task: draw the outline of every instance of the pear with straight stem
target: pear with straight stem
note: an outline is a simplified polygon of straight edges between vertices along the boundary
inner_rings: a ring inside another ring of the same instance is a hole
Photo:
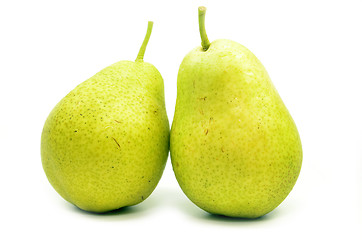
[[[177,97],[174,117],[171,130],[170,145],[171,159],[174,173],[181,188],[187,197],[198,206],[208,212],[215,214],[233,217],[256,218],[264,215],[276,208],[289,194],[296,182],[301,169],[302,159],[302,147],[298,131],[292,118],[277,91],[273,85],[265,68],[252,52],[242,45],[234,41],[222,39],[209,42],[205,29],[205,7],[199,7],[199,27],[201,39],[201,46],[197,47],[187,54],[180,65],[177,80]]]

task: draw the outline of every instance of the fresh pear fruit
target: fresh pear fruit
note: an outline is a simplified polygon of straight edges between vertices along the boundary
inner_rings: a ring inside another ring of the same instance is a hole
[[[169,125],[165,107],[163,80],[158,70],[151,64],[143,61],[144,53],[152,30],[153,22],[149,22],[146,36],[135,61],[120,61],[102,70],[89,79],[79,85],[60,101],[51,112],[45,123],[41,140],[41,152],[42,164],[49,181],[54,188],[63,198],[84,210],[94,212],[104,212],[140,203],[150,195],[158,183],[165,167],[169,149]]]
[[[181,64],[178,75],[177,86],[177,98],[174,117],[171,130],[170,149],[173,169],[178,182],[183,191],[190,200],[202,209],[213,214],[245,218],[257,218],[275,209],[289,194],[296,182],[301,168],[302,160],[302,150],[301,141],[295,124],[293,120],[260,61],[245,47],[238,43],[228,40],[216,40],[210,44],[205,31],[204,21],[206,8],[199,7],[199,22],[202,47],[197,47],[185,56]]]

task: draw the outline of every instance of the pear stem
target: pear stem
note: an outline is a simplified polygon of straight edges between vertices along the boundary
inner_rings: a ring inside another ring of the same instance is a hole
[[[210,45],[210,43],[207,36],[205,28],[205,19],[206,7],[202,6],[201,5],[198,9],[199,22],[199,26],[200,36],[202,41],[201,42],[202,47],[204,51],[207,51]]]
[[[148,23],[147,32],[145,37],[138,54],[137,57],[135,61],[141,61],[142,63],[144,56],[145,52],[148,42],[150,38],[153,26],[153,22],[152,21],[148,21]]]

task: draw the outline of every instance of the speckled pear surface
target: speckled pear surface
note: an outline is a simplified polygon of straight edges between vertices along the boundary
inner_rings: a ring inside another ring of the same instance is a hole
[[[300,138],[293,120],[269,78],[268,74],[257,58],[246,48],[240,44],[229,40],[217,40],[212,42],[206,51],[200,47],[196,48],[187,55],[182,62],[178,74],[176,107],[171,132],[171,142],[170,147],[173,170],[180,186],[189,199],[201,208],[211,213],[235,217],[254,218],[259,217],[273,210],[285,199],[295,184],[301,168],[302,160],[302,150]]]
[[[140,203],[152,193],[160,179],[165,166],[169,148],[169,126],[165,108],[163,79],[155,67],[142,61],[120,61],[104,69],[78,86],[57,104],[47,119],[42,133],[41,146],[41,154],[43,167],[50,183],[63,198],[84,210],[95,212],[104,212]]]

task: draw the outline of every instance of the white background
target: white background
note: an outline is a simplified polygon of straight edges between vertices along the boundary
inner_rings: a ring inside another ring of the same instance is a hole
[[[362,191],[362,45],[362,2],[349,0],[339,1],[306,0],[300,1],[274,0],[210,1],[165,0],[89,1],[14,1],[0,2],[0,199],[1,239],[133,239],[137,238],[166,239],[307,239],[328,239],[332,237],[340,239],[361,239],[362,235]],[[155,65],[164,77],[167,111],[171,124],[173,116],[176,97],[176,84],[178,68],[184,56],[200,43],[198,30],[197,9],[201,4],[207,6],[206,27],[210,41],[220,38],[232,39],[246,46],[261,60],[298,126],[303,145],[304,155],[302,170],[296,185],[285,201],[271,213],[256,220],[243,220],[212,216],[192,204],[181,191],[174,177],[169,159],[163,176],[157,188],[147,200],[136,206],[103,215],[89,213],[79,210],[64,200],[56,193],[48,182],[41,166],[40,151],[40,136],[45,119],[56,103],[77,85],[105,67],[118,61],[135,59],[145,33],[148,20],[154,20],[154,27],[144,60]]]

